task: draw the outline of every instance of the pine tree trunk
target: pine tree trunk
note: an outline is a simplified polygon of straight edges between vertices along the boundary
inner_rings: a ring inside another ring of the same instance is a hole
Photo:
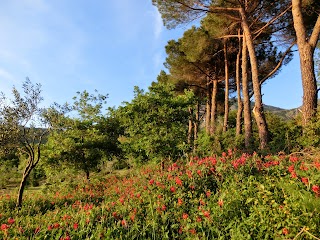
[[[247,47],[246,45],[245,36],[243,36],[242,55],[242,85],[243,99],[244,119],[244,124],[245,142],[245,146],[247,150],[251,147],[252,137],[252,127],[251,114],[251,110],[249,92],[248,68],[248,60],[247,62],[248,56]]]
[[[240,8],[240,13],[242,20],[243,32],[245,36],[246,42],[248,49],[250,60],[252,79],[253,88],[255,104],[254,107],[253,112],[258,128],[259,137],[260,143],[260,149],[266,149],[268,142],[268,130],[263,109],[261,90],[260,81],[259,83],[258,65],[255,50],[251,33],[249,26],[247,22],[245,10],[242,8]]]
[[[313,57],[316,44],[318,40],[320,29],[320,14],[310,39],[307,35],[305,26],[303,20],[301,7],[301,0],[292,0],[292,11],[294,24],[294,28],[296,33],[298,47],[300,59],[300,64],[302,80],[303,94],[303,103],[302,107],[303,119],[303,126],[307,125],[310,121],[313,116],[314,118],[317,108],[317,84],[314,69],[314,57]]]
[[[206,133],[209,134],[210,134],[210,130],[211,110],[211,92],[210,90],[211,84],[207,84],[206,101]]]
[[[225,104],[224,115],[223,132],[226,132],[228,128],[228,124],[229,108],[229,68],[228,63],[227,46],[227,42],[225,39],[224,46],[224,53],[225,71]]]
[[[211,103],[211,114],[210,131],[210,135],[213,135],[215,132],[216,128],[216,124],[217,108],[217,100],[218,86],[218,82],[219,81],[215,80],[213,82]]]
[[[242,132],[242,125],[241,123],[242,121],[243,105],[241,97],[241,93],[240,74],[240,65],[241,47],[241,39],[239,36],[239,49],[236,60],[236,79],[237,97],[237,104],[238,108],[237,109],[236,128],[236,136],[239,136]]]

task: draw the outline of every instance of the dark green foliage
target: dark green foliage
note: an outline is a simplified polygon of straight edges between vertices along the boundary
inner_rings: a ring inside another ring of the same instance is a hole
[[[137,87],[135,89],[135,98],[129,103],[125,103],[125,105],[114,111],[114,115],[118,118],[124,130],[124,135],[121,139],[121,146],[128,157],[132,156],[139,162],[143,162],[152,159],[176,158],[182,155],[189,148],[186,144],[188,122],[189,116],[188,107],[193,106],[194,97],[191,91],[181,95],[176,95],[173,90],[174,86],[169,84],[157,83],[149,88],[149,92],[145,92]]]

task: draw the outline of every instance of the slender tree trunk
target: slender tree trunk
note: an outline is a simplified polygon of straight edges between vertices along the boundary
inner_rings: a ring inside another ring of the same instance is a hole
[[[242,125],[241,123],[242,121],[243,105],[241,97],[241,92],[240,73],[240,65],[241,47],[241,39],[239,36],[239,50],[237,54],[236,63],[236,79],[237,97],[237,106],[238,106],[237,110],[236,127],[236,136],[239,136],[242,132]],[[239,30],[239,34],[240,36],[240,32]]]
[[[253,112],[258,128],[259,137],[260,143],[260,149],[266,149],[268,142],[268,130],[263,109],[261,90],[259,79],[257,59],[256,57],[254,44],[249,26],[247,22],[245,10],[242,8],[240,8],[240,14],[242,19],[243,33],[245,35],[246,43],[248,49],[250,60],[251,69],[252,77],[253,88],[255,103],[253,110]]]
[[[296,33],[298,47],[300,59],[300,64],[302,80],[303,94],[303,103],[302,107],[303,119],[303,126],[307,125],[312,117],[314,117],[317,109],[317,84],[314,69],[314,51],[319,38],[320,30],[320,13],[319,15],[313,31],[309,39],[307,35],[306,30],[303,19],[301,7],[302,1],[300,0],[292,0],[292,11],[294,24],[294,28]]]
[[[194,125],[194,140],[193,149],[193,153],[195,153],[197,149],[197,143],[198,133],[200,118],[199,120],[200,116],[200,105],[199,101],[197,101],[196,108],[195,118]]]
[[[16,205],[17,208],[21,208],[22,204],[24,190],[27,182],[28,177],[30,174],[31,170],[29,171],[30,170],[25,170],[25,171],[21,180],[18,193]]]
[[[225,71],[225,104],[224,115],[223,132],[226,132],[228,128],[228,124],[229,108],[229,68],[228,63],[227,46],[227,40],[225,40],[224,43],[224,53]]]
[[[189,116],[190,114],[189,118],[188,131],[188,135],[187,142],[191,148],[192,135],[193,133],[192,129],[193,131],[193,119],[192,121],[193,115],[193,110],[190,106],[189,108]]]
[[[211,103],[211,116],[210,131],[210,135],[213,135],[215,133],[216,129],[216,125],[217,107],[217,100],[218,86],[218,82],[219,81],[215,80],[213,82]]]
[[[210,134],[210,130],[211,114],[211,92],[210,87],[211,89],[211,84],[208,83],[207,85],[206,100],[206,133],[209,134]]]
[[[248,60],[247,62],[248,56],[247,47],[246,45],[245,36],[243,36],[242,53],[242,86],[243,98],[244,118],[244,122],[245,142],[245,146],[248,150],[251,146],[252,138],[252,130],[251,111],[250,101],[249,90],[248,69]]]
[[[90,179],[90,171],[87,170],[85,171],[86,179],[89,183]]]

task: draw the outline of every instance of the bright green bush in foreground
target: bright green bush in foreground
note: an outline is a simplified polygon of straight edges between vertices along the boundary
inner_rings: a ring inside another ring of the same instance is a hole
[[[164,172],[154,167],[140,169],[139,174],[133,174],[129,177],[121,177],[111,176],[102,181],[93,182],[89,185],[80,185],[74,189],[57,192],[52,194],[26,197],[23,208],[18,212],[14,211],[15,201],[9,195],[0,197],[0,238],[5,239],[158,239],[294,239],[315,239],[320,237],[320,188],[320,159],[295,156],[268,156],[262,159],[256,155],[239,155],[231,150],[220,157],[195,158],[187,163],[177,162],[169,166]]]

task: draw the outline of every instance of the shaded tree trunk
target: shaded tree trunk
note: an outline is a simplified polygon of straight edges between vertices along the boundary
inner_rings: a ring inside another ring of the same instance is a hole
[[[228,128],[228,124],[229,108],[229,68],[228,63],[227,46],[227,40],[225,40],[224,43],[224,53],[225,71],[225,98],[224,119],[223,128],[223,132],[226,132]]]
[[[18,208],[21,208],[22,205],[23,195],[27,181],[28,178],[30,174],[32,169],[29,170],[29,169],[27,166],[22,177],[19,188],[18,193],[16,204],[17,209]]]
[[[195,118],[194,125],[194,138],[193,153],[195,153],[197,149],[197,143],[198,133],[200,118],[199,120],[200,116],[200,105],[199,101],[197,101],[196,108]]]
[[[258,65],[256,56],[255,49],[251,33],[249,26],[247,22],[246,14],[244,9],[241,7],[239,11],[242,19],[243,34],[245,37],[246,44],[248,49],[251,68],[252,80],[254,96],[255,104],[253,110],[253,114],[255,118],[257,124],[259,136],[260,144],[260,149],[266,149],[268,142],[268,130],[263,109],[261,90],[261,88],[259,80]]]
[[[210,131],[210,135],[213,135],[215,132],[216,128],[216,124],[217,108],[217,102],[218,84],[218,80],[213,80],[212,90],[211,97],[211,114]]]
[[[245,38],[245,36],[243,36],[242,53],[242,85],[243,99],[244,119],[244,124],[245,142],[245,146],[248,150],[251,146],[252,138],[252,129],[251,112],[250,101],[249,90],[248,69],[248,55],[246,43]]]
[[[239,50],[237,54],[236,63],[236,79],[237,97],[237,106],[238,106],[237,110],[236,127],[236,136],[239,136],[242,132],[242,121],[243,105],[241,97],[241,92],[240,73],[240,66],[241,48],[241,39],[239,36]],[[239,30],[239,34],[240,36],[240,32]]]
[[[303,92],[303,103],[302,107],[303,119],[303,126],[307,125],[310,121],[313,116],[314,118],[317,108],[317,84],[314,69],[314,51],[319,38],[320,30],[320,15],[319,15],[311,36],[307,36],[306,30],[303,19],[302,12],[302,0],[292,0],[292,12],[294,24],[294,28],[296,33],[298,49],[299,51],[302,82]]]
[[[206,133],[209,134],[210,134],[210,130],[211,110],[211,92],[210,87],[211,89],[211,84],[209,84],[209,80],[207,84],[206,99]]]
[[[86,170],[85,173],[86,179],[89,183],[90,179],[90,171]]]
[[[190,117],[189,115],[188,131],[188,135],[187,142],[191,148],[192,137],[193,131],[192,132],[193,128],[193,110],[190,106],[188,110],[189,110]]]

